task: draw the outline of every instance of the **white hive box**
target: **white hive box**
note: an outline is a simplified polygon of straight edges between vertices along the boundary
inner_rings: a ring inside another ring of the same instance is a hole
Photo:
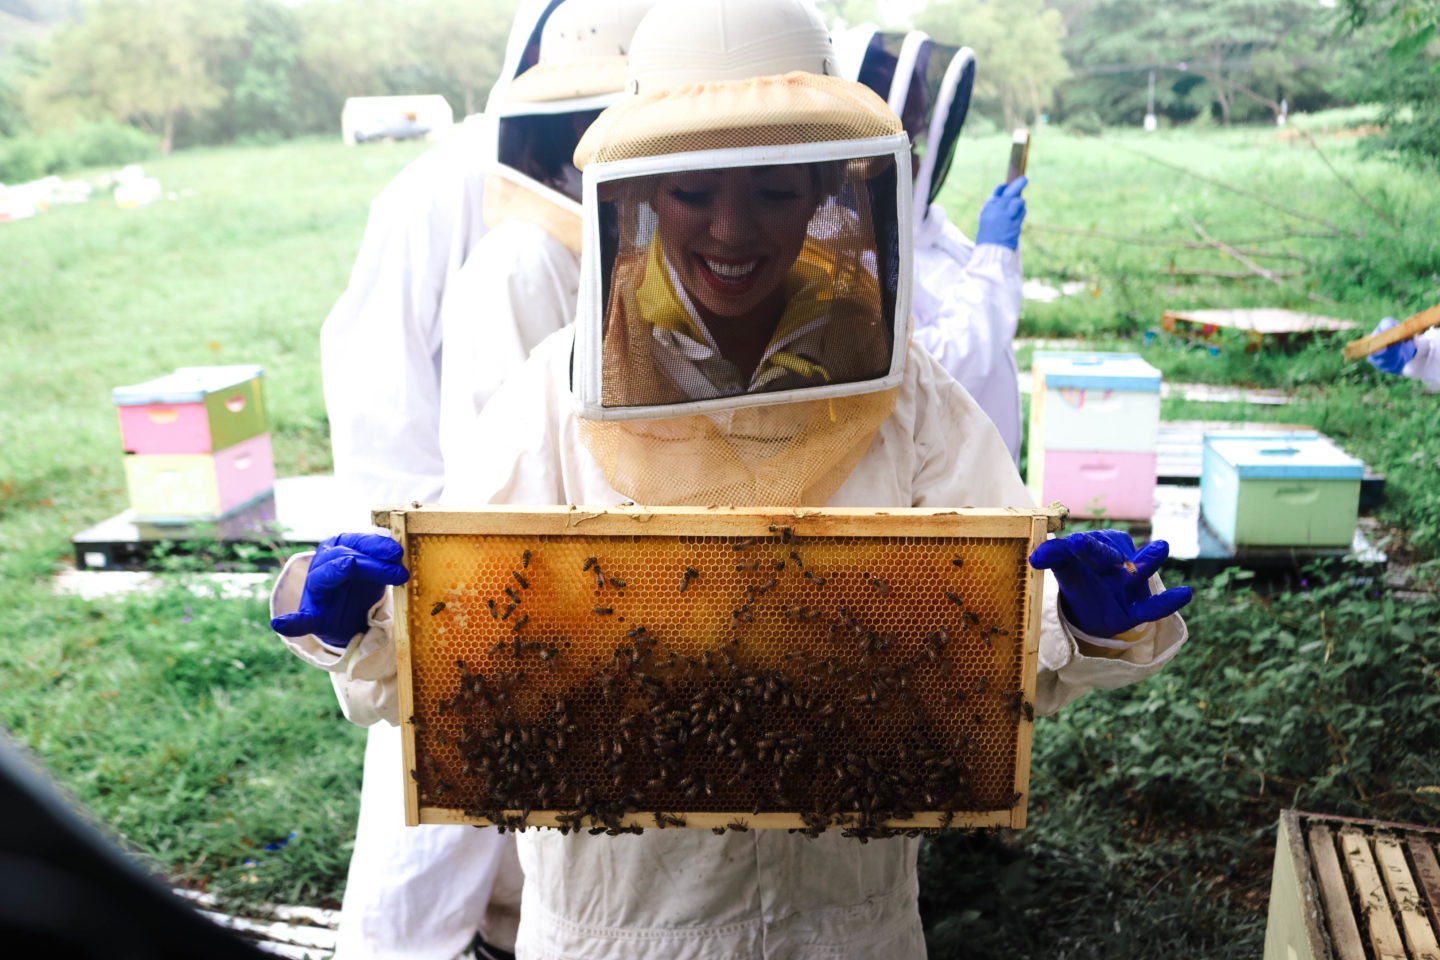
[[[1161,373],[1137,355],[1126,353],[1040,353],[1035,356],[1031,406],[1028,480],[1032,494],[1039,503],[1063,502],[1077,518],[1149,520],[1153,510],[1160,409]]]

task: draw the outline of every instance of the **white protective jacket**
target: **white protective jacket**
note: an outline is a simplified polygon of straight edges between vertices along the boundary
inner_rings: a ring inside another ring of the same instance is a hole
[[[376,503],[437,499],[445,477],[439,442],[441,348],[440,303],[445,290],[485,232],[482,213],[485,176],[494,156],[494,119],[479,115],[468,118],[459,131],[409,164],[373,201],[362,244],[349,283],[321,328],[321,364],[336,476],[363,527],[366,508]],[[388,375],[380,380],[354,375],[372,365],[384,357]]]
[[[573,319],[578,295],[580,256],[536,224],[520,220],[504,220],[489,231],[447,290],[440,314],[445,347],[442,361],[439,437],[442,456],[447,464],[477,442],[479,413],[506,377],[518,370],[535,347]]]
[[[443,358],[442,304],[486,232],[483,215],[485,183],[495,158],[496,121],[492,114],[469,116],[459,131],[409,164],[374,200],[350,282],[321,328],[322,370],[336,476],[358,529],[366,524],[369,507],[379,503],[437,499],[443,484],[441,381]],[[402,790],[392,774],[401,762],[399,730],[373,725],[367,737],[359,819],[337,934],[336,960],[451,960],[467,948],[478,929],[492,945],[509,947],[518,921],[520,875],[512,838],[472,828],[434,825],[410,829],[403,827]],[[504,66],[491,91],[486,112],[502,100],[553,0],[522,0],[508,40]],[[388,376],[375,384],[354,374],[372,365],[384,357]]]
[[[1413,338],[1417,352],[1402,371],[1404,376],[1420,380],[1432,391],[1440,391],[1440,327],[1433,327]]]
[[[379,503],[437,499],[445,479],[439,443],[442,297],[485,232],[482,215],[485,175],[493,156],[493,119],[476,115],[450,138],[415,159],[375,198],[350,282],[321,329],[321,363],[336,475],[357,530],[368,524],[367,508]],[[403,827],[403,792],[393,773],[401,758],[399,731],[379,725],[367,735],[359,818],[337,933],[337,960],[454,960],[482,927],[491,942],[508,943],[518,919],[513,843],[494,832],[454,826]],[[491,891],[508,857],[512,902],[490,911]],[[390,375],[378,381],[355,377],[355,371],[371,366],[384,356]]]
[[[1018,464],[1023,428],[1017,366],[1013,346],[1021,308],[1022,267],[1020,253],[995,244],[975,245],[950,223],[939,204],[931,204],[927,216],[915,228],[913,305],[914,341],[924,347],[972,396],[997,427],[1013,461]]]
[[[436,825],[404,827],[401,785],[394,774],[400,767],[400,731],[389,724],[374,724],[368,735],[360,815],[337,938],[339,960],[370,958],[416,958],[420,960],[451,960],[467,946],[477,929],[495,946],[509,946],[518,920],[520,876],[513,838],[492,830]],[[439,312],[443,344],[439,418],[440,445],[474,443],[478,412],[508,374],[521,367],[530,350],[574,315],[580,259],[560,242],[533,224],[507,219],[488,231],[474,246],[470,257],[447,284]]]
[[[836,960],[855,957],[920,958],[926,955],[917,907],[916,840],[896,839],[859,844],[831,833],[814,841],[774,830],[715,836],[705,831],[671,830],[614,838],[532,831],[521,835],[519,852],[526,879],[516,955],[533,960]],[[860,462],[830,502],[834,506],[1031,506],[1031,502],[997,432],[975,402],[927,353],[912,350],[895,408]],[[481,414],[477,427],[488,440],[450,464],[443,501],[454,504],[615,504],[623,501],[581,443],[568,389],[572,333],[568,328],[542,343]],[[1176,654],[1188,636],[1179,615],[1145,627],[1139,640],[1116,659],[1086,656],[1078,645],[1089,640],[1061,618],[1050,594],[1043,619],[1036,710],[1048,714],[1095,687],[1112,688],[1134,683],[1156,672]],[[285,640],[303,660],[329,670],[347,716],[359,724],[399,720],[389,598],[372,609],[369,632],[340,656],[312,637]],[[297,609],[310,556],[301,554],[286,564],[271,599],[276,614]]]

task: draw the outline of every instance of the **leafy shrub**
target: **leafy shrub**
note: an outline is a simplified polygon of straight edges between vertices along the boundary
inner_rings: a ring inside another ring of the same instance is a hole
[[[1092,109],[1085,109],[1069,115],[1064,119],[1063,126],[1067,132],[1088,136],[1100,136],[1104,130],[1104,125],[1099,113]]]
[[[107,119],[96,122],[79,124],[59,138],[57,153],[66,170],[90,167],[119,166],[144,160],[154,155],[158,147],[158,139],[131,126]]]
[[[116,167],[146,159],[156,152],[158,139],[135,128],[109,119],[79,123],[72,128],[52,130],[42,134],[0,139],[0,182],[17,183],[88,167]]]
[[[0,183],[20,183],[40,178],[50,173],[55,165],[55,158],[49,144],[41,138],[24,136],[15,138],[0,138]]]

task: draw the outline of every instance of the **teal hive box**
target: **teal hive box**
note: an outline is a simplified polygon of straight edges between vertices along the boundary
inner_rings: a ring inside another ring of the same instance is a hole
[[[1204,439],[1201,484],[1201,513],[1212,531],[1232,550],[1244,547],[1344,548],[1353,543],[1364,463],[1346,454],[1327,439],[1314,433],[1207,434]]]

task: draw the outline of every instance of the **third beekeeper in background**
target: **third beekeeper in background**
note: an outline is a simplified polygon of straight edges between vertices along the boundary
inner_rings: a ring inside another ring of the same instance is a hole
[[[480,408],[506,374],[521,364],[533,345],[571,320],[574,315],[580,229],[579,176],[571,161],[575,144],[600,109],[624,89],[624,51],[650,0],[550,0],[522,4],[508,45],[506,65],[482,116],[469,118],[462,133],[414,161],[376,200],[350,285],[322,330],[322,359],[337,475],[359,516],[373,504],[437,499],[442,485],[444,435],[469,435]],[[393,780],[401,757],[399,729],[378,723],[367,739],[361,810],[338,933],[337,960],[386,957],[451,960],[481,931],[478,957],[497,956],[512,944],[518,915],[520,877],[512,838],[467,827],[403,825],[402,793]],[[384,356],[394,376],[371,384],[354,381],[353,364]]]
[[[603,113],[576,151],[586,184],[586,236],[577,324],[546,339],[482,410],[469,460],[448,462],[443,500],[452,503],[834,506],[867,508],[1031,505],[1003,441],[976,403],[925,351],[909,349],[909,145],[897,118],[872,91],[839,78],[824,23],[804,0],[663,0],[642,22],[631,49],[630,97]],[[925,956],[917,900],[917,839],[893,838],[862,844],[831,831],[816,839],[766,829],[718,836],[696,829],[613,837],[531,830],[518,838],[526,879],[517,956],[542,960],[885,957],[906,960]],[[1049,570],[1035,708],[1050,713],[1094,687],[1116,687],[1151,676],[1173,657],[1187,638],[1177,611],[1189,598],[1188,588],[1165,590],[1154,574],[1167,553],[1162,542],[1136,553],[1125,535],[1105,530],[1047,542],[1031,558]],[[347,715],[357,723],[400,722],[388,585],[404,582],[399,545],[383,537],[346,534],[288,562],[272,594],[273,623],[296,653],[313,663],[338,646],[346,653],[328,666]]]
[[[1416,336],[1399,342],[1367,358],[1370,363],[1382,372],[1420,380],[1430,391],[1440,391],[1440,327],[1433,327]],[[1398,326],[1398,321],[1386,316],[1372,332],[1372,336]]]
[[[886,100],[901,120],[912,142],[914,181],[914,285],[912,296],[915,342],[925,348],[977,401],[998,429],[1014,461],[1018,462],[1023,433],[1018,372],[1013,346],[1021,308],[1023,275],[1018,245],[1026,206],[1021,194],[1028,180],[998,185],[980,211],[979,226],[973,243],[950,221],[938,200],[952,164],[967,113],[976,74],[974,51],[940,43],[921,32],[882,32],[869,24],[840,33],[837,44],[844,75],[865,84]]]

